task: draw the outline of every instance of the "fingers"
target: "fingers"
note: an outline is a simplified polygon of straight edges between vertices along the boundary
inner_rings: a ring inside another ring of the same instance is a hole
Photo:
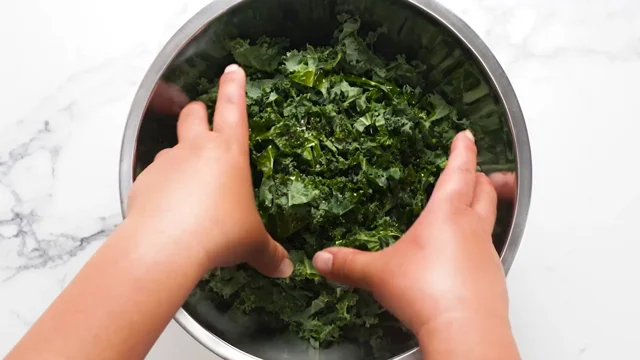
[[[226,68],[224,73],[220,80],[219,90],[217,100],[214,116],[213,131],[229,136],[235,142],[240,146],[248,148],[248,142],[249,132],[246,105],[246,79],[244,71],[237,65],[231,65]]]
[[[246,97],[245,93],[246,79],[244,71],[237,65],[229,65],[220,80],[220,84],[214,117],[214,126],[213,131],[223,134],[231,138],[232,143],[238,144],[240,149],[245,149],[248,153],[248,124],[246,108]],[[178,142],[188,141],[209,130],[208,118],[206,106],[200,102],[192,102],[185,107],[180,114],[178,124]]]
[[[330,280],[361,289],[370,290],[374,275],[372,269],[376,269],[375,262],[377,253],[360,251],[356,249],[335,247],[327,249],[317,253],[313,259],[313,264],[317,271]]]
[[[495,221],[497,212],[497,194],[490,179],[485,175],[481,173],[477,173],[476,176],[474,197],[471,206],[479,214],[493,225]]]
[[[502,201],[514,201],[516,197],[517,189],[517,180],[515,172],[501,172],[499,173],[494,173],[489,176],[498,195],[498,198]]]
[[[467,130],[458,134],[453,141],[451,147],[451,151],[447,165],[437,183],[432,196],[437,201],[441,201],[469,206],[473,199],[475,185],[477,161],[477,149],[471,132]]]
[[[165,157],[171,152],[171,148],[166,148],[158,152],[154,158],[154,162],[157,161],[163,157]]]
[[[280,278],[284,278],[290,276],[294,268],[293,262],[289,258],[288,253],[281,245],[269,236],[266,245],[258,251],[249,262],[250,265],[266,276]]]
[[[149,109],[162,114],[171,115],[178,115],[182,109],[184,107],[189,103],[189,99],[179,86],[174,84],[160,80],[149,102]]]
[[[208,116],[206,106],[203,102],[191,102],[180,112],[177,127],[178,138],[179,142],[189,141],[200,135],[209,131]]]

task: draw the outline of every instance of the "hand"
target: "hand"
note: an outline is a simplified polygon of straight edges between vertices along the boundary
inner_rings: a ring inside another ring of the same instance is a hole
[[[177,116],[185,106],[189,103],[189,99],[187,96],[178,85],[166,82],[167,81],[160,80],[153,93],[149,102],[149,110],[162,114]]]
[[[503,201],[509,203],[514,203],[517,193],[517,177],[515,172],[498,172],[490,175],[489,176],[497,193],[498,199],[499,201]]]
[[[496,216],[496,193],[488,177],[476,171],[477,151],[471,132],[463,132],[454,139],[448,164],[437,183],[429,203],[415,223],[400,240],[390,247],[378,252],[365,252],[344,248],[332,248],[321,251],[312,260],[318,271],[329,279],[372,291],[377,300],[417,335],[432,328],[463,319],[471,321],[489,319],[497,319],[508,323],[508,303],[504,272],[498,255],[492,244],[492,231]]]
[[[142,172],[133,185],[129,197],[127,222],[135,222],[142,228],[149,227],[166,239],[181,239],[181,246],[188,246],[195,252],[203,254],[210,265],[215,267],[230,266],[246,262],[267,276],[284,277],[291,275],[293,266],[285,249],[270,237],[264,227],[255,205],[249,161],[249,133],[246,109],[245,86],[246,81],[244,72],[239,66],[231,65],[220,80],[220,89],[214,117],[214,128],[210,131],[206,106],[199,102],[192,102],[181,111],[177,125],[178,143],[175,147],[161,151],[150,166]]]

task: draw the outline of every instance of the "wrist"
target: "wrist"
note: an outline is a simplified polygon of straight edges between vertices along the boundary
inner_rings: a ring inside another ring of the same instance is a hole
[[[428,359],[447,359],[451,360],[464,359],[510,360],[519,359],[517,348],[512,334],[508,316],[486,315],[455,315],[443,316],[426,324],[418,331],[417,335],[424,357]]]
[[[155,226],[153,221],[145,221],[136,217],[127,217],[117,229],[112,237],[114,242],[126,242],[127,250],[133,258],[142,261],[150,261],[154,263],[161,264],[167,262],[183,262],[193,269],[203,273],[209,270],[211,265],[209,261],[208,253],[198,245],[202,242],[196,241],[186,233],[182,233],[177,231],[168,231],[162,226]]]

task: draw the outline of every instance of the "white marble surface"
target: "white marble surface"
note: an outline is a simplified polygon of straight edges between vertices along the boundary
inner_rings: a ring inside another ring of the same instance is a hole
[[[588,359],[640,359],[637,339],[640,334],[640,238],[636,227],[640,220],[640,169],[638,162],[640,55],[640,3],[636,0],[441,0],[461,16],[490,44],[515,86],[527,118],[534,160],[534,192],[526,236],[509,278],[514,331],[524,359],[551,360]],[[0,43],[3,49],[0,66],[0,198],[0,356],[5,355],[67,283],[120,220],[117,181],[119,143],[130,102],[147,67],[168,38],[209,0],[116,0],[99,2],[75,0],[0,1]],[[149,354],[149,359],[216,359],[172,323]]]

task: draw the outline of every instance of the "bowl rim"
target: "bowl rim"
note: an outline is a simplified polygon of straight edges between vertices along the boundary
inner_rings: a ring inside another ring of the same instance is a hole
[[[516,158],[517,186],[516,202],[510,231],[500,258],[506,275],[510,270],[521,243],[525,228],[531,199],[532,187],[532,161],[528,133],[523,113],[513,87],[504,70],[492,52],[475,31],[459,17],[435,0],[403,0],[407,3],[422,11],[456,36],[474,57],[478,65],[484,72],[495,93],[505,109],[507,119],[513,138]],[[147,108],[150,97],[165,70],[185,46],[212,21],[236,5],[249,0],[213,0],[187,21],[169,40],[152,63],[144,77],[134,97],[125,127],[121,145],[119,168],[119,189],[122,215],[126,218],[127,198],[133,180],[136,145],[142,118]],[[232,346],[205,329],[181,307],[175,315],[174,320],[188,333],[201,344],[220,357],[229,360],[261,360]],[[419,349],[415,348],[393,358],[393,360],[421,360]]]

